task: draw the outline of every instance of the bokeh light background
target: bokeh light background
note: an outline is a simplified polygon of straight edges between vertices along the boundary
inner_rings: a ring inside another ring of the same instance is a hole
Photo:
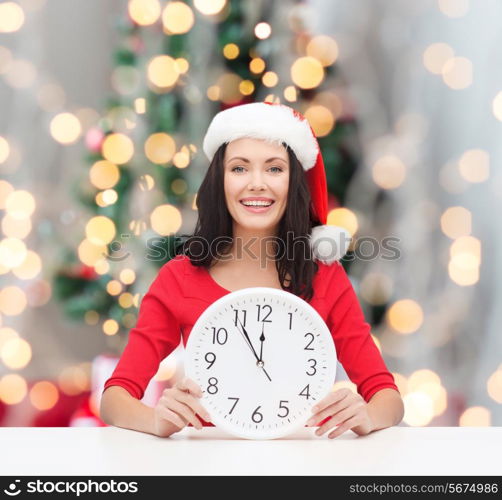
[[[144,264],[139,251],[117,264],[102,256],[119,234],[112,216],[92,214],[77,198],[74,183],[90,193],[95,207],[113,207],[120,203],[120,183],[127,165],[142,158],[184,173],[168,184],[171,194],[182,197],[182,204],[164,198],[163,187],[149,170],[135,172],[137,182],[128,228],[136,238],[136,250],[151,235],[164,236],[191,231],[196,220],[195,195],[207,165],[200,146],[216,102],[228,106],[247,97],[299,105],[298,93],[326,84],[327,67],[335,65],[344,84],[326,88],[301,107],[319,137],[327,136],[348,115],[357,121],[358,170],[350,182],[344,204],[330,209],[328,223],[345,226],[354,237],[399,238],[400,259],[354,260],[349,274],[369,321],[371,308],[385,306],[384,317],[371,331],[404,397],[406,412],[402,425],[489,426],[502,424],[502,246],[499,217],[502,210],[502,70],[500,66],[502,5],[495,0],[422,0],[326,0],[266,2],[267,21],[263,21],[264,2],[243,1],[246,18],[261,51],[253,52],[248,70],[261,81],[262,90],[255,96],[255,83],[212,63],[216,57],[232,60],[244,49],[232,40],[220,46],[217,36],[218,23],[230,7],[225,0],[183,2],[151,0],[25,0],[0,2],[0,426],[101,425],[97,413],[100,390],[128,336],[120,333],[135,325],[138,305],[156,270]],[[54,295],[53,282],[65,248],[74,248],[84,271],[107,277],[106,292],[124,310],[119,319],[88,309],[82,322],[69,321]],[[176,137],[162,129],[146,134],[148,102],[142,95],[146,89],[159,95],[183,91],[188,123]],[[121,36],[117,21],[125,18],[142,28],[142,38],[131,38],[144,58],[137,66],[113,63],[111,55]],[[152,405],[162,388],[182,374],[182,355],[177,351],[163,361],[143,400]],[[202,63],[193,64],[189,58],[169,56],[158,49],[161,37],[190,34],[191,50]],[[85,151],[99,152],[102,158],[90,164],[83,162]],[[129,105],[104,104],[110,95],[120,96]],[[355,386],[343,376],[334,388]],[[114,132],[103,136],[103,123]]]

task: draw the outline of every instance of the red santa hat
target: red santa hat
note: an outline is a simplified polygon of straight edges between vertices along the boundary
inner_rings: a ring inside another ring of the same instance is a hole
[[[209,126],[203,141],[203,150],[210,161],[221,145],[243,137],[248,137],[270,141],[285,142],[292,149],[305,171],[311,197],[312,212],[321,224],[312,228],[310,243],[314,257],[326,264],[331,264],[344,256],[350,243],[351,237],[347,230],[337,226],[327,225],[327,212],[328,196],[325,169],[318,141],[307,119],[297,111],[287,105],[265,102],[258,102],[239,105],[221,111],[215,115]]]

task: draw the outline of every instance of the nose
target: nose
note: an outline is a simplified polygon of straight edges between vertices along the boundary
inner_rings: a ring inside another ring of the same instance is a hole
[[[266,188],[265,184],[262,178],[262,173],[259,169],[252,174],[252,177],[248,185],[248,189],[251,190],[262,190]]]

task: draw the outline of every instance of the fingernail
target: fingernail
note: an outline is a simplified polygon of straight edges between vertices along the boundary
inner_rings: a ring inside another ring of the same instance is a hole
[[[313,426],[315,421],[313,420],[315,419],[311,419],[307,421],[307,425],[310,427]]]
[[[317,435],[320,435],[321,434],[321,430],[319,429],[315,431],[316,436]]]

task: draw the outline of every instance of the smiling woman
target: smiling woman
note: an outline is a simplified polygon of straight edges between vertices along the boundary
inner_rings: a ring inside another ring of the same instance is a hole
[[[254,103],[230,108],[216,115],[208,128],[204,141],[204,150],[211,163],[197,194],[198,221],[194,232],[177,252],[187,254],[193,265],[211,269],[212,276],[228,283],[238,278],[243,287],[264,280],[308,300],[313,297],[312,281],[318,269],[316,260],[330,264],[340,259],[348,247],[351,238],[344,229],[325,225],[327,216],[327,190],[324,166],[318,143],[308,122],[297,112],[286,106],[266,103]],[[269,207],[252,199],[263,198],[273,201]]]
[[[195,323],[206,308],[224,295],[246,288],[257,287],[277,288],[293,294],[311,304],[328,326],[341,362],[350,378],[357,384],[359,395],[346,390],[333,392],[317,402],[312,424],[321,426],[320,433],[339,425],[328,437],[334,437],[349,428],[360,435],[395,424],[402,419],[402,401],[393,379],[372,339],[356,296],[342,266],[336,261],[344,254],[350,240],[345,230],[326,225],[327,209],[326,178],[320,150],[313,132],[305,118],[287,106],[255,103],[227,109],[217,114],[211,123],[204,139],[204,150],[210,161],[209,169],[199,189],[197,197],[198,220],[194,232],[177,250],[178,255],[164,266],[142,302],[137,326],[131,332],[126,349],[112,376],[106,383],[102,401],[103,419],[116,425],[142,430],[161,436],[168,436],[187,425],[202,428],[200,418],[208,422],[209,414],[201,404],[202,390],[192,379],[186,378],[165,390],[154,410],[149,410],[133,399],[140,399],[159,364],[180,342],[187,343]],[[307,346],[300,353],[308,357],[313,349]],[[250,334],[249,342],[256,345],[260,340]],[[290,346],[284,344],[284,355],[288,359]]]
[[[257,139],[247,138],[241,138],[230,143],[226,148],[224,164],[224,187],[226,204],[233,219],[233,236],[239,238],[244,238],[252,232],[258,232],[262,236],[275,236],[281,219],[286,209],[287,204],[289,181],[289,158],[286,148]],[[253,217],[253,214],[261,214],[261,217]]]
[[[294,152],[288,145],[266,140],[244,137],[219,146],[197,196],[199,219],[193,235],[183,244],[183,252],[191,258],[193,265],[205,267],[221,280],[229,282],[240,276],[244,288],[246,277],[254,283],[253,277],[260,276],[269,283],[276,281],[279,287],[308,299],[312,297],[312,281],[317,269],[308,240],[312,227],[320,223],[308,206],[311,200],[306,178],[301,166]],[[251,201],[257,198],[268,200],[271,204],[264,206],[264,202]],[[225,280],[225,274],[231,277]]]
[[[272,145],[263,145],[263,141],[252,139],[244,138],[232,142],[226,152],[226,156],[232,156],[232,151],[236,149],[248,149],[252,155],[253,151],[259,152],[267,149],[267,146],[272,149],[278,148],[283,157],[276,156],[267,159],[260,163],[259,157],[256,163],[249,159],[241,156],[230,157],[226,162],[225,186],[226,194],[228,196],[231,189],[236,189],[245,183],[249,184],[245,189],[249,187],[250,183],[255,181],[260,184],[266,182],[268,178],[265,173],[255,180],[256,175],[250,178],[253,174],[253,170],[258,170],[262,169],[273,177],[275,175],[276,179],[273,183],[280,186],[286,195],[282,197],[285,201],[287,193],[287,186],[289,179],[289,159],[287,156],[285,148]],[[277,208],[277,202],[282,200],[272,198],[264,196],[248,196],[239,200],[240,203],[248,208],[251,213],[261,213],[266,212],[268,207],[275,203]],[[243,174],[235,177],[234,174]],[[229,199],[227,196],[227,203],[228,205]],[[242,162],[245,166],[240,165]]]

